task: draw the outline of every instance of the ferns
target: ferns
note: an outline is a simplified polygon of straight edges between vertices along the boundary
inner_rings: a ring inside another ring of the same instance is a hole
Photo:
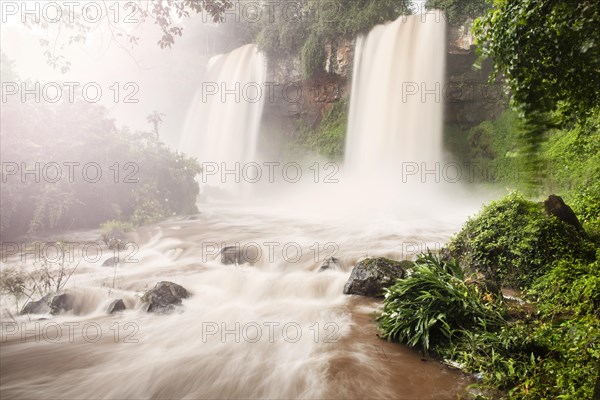
[[[419,257],[409,278],[399,281],[393,286],[386,290],[383,313],[379,318],[379,325],[384,338],[398,340],[412,346],[420,345],[424,353],[428,352],[433,343],[437,344],[452,342],[456,336],[475,327],[484,327],[488,329],[495,329],[504,325],[503,312],[493,301],[485,301],[475,286],[467,284],[463,279],[463,272],[455,261],[445,261],[430,253]]]

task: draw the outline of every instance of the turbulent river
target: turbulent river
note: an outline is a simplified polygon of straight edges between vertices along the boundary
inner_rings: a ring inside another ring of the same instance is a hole
[[[419,251],[440,246],[456,228],[457,221],[411,224],[381,221],[367,226],[361,219],[320,221],[316,218],[284,216],[274,208],[224,205],[205,205],[196,217],[177,219],[139,229],[131,239],[139,248],[127,251],[131,259],[114,268],[100,267],[108,253],[95,263],[83,258],[66,286],[76,299],[73,311],[57,316],[3,317],[1,398],[336,398],[452,399],[469,383],[466,377],[401,345],[378,339],[374,320],[380,301],[343,294],[343,287],[355,262],[365,256],[386,256],[397,259],[413,257]],[[173,314],[159,315],[145,312],[139,295],[160,281],[171,281],[182,285],[192,294]],[[235,243],[254,251],[255,265],[223,265],[215,250]],[[97,240],[99,232],[93,230],[62,237],[65,241],[84,243]],[[129,309],[121,313],[106,315],[107,304],[121,297]],[[338,258],[338,267],[318,273],[323,260],[331,256]]]

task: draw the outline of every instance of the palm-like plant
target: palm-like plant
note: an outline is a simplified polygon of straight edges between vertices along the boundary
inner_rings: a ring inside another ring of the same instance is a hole
[[[452,341],[454,337],[475,327],[483,327],[494,330],[504,325],[503,310],[497,303],[484,300],[476,286],[467,284],[464,280],[463,272],[455,260],[444,260],[430,253],[420,255],[411,274],[408,278],[400,280],[390,288],[386,290],[383,311],[378,320],[383,338],[398,340],[412,346],[420,345],[426,354],[433,345]]]

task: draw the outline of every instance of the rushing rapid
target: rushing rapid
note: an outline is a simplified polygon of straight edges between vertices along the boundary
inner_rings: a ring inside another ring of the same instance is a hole
[[[190,220],[179,219],[140,229],[131,241],[140,245],[129,261],[112,268],[99,267],[108,254],[95,264],[82,259],[69,283],[68,290],[75,298],[73,311],[59,315],[15,316],[19,332],[2,324],[2,398],[341,398],[406,398],[435,399],[454,398],[467,381],[462,376],[435,362],[423,361],[417,352],[377,338],[374,322],[378,301],[343,295],[343,288],[353,264],[364,256],[386,256],[394,258],[411,258],[421,249],[438,246],[450,234],[439,229],[402,236],[403,224],[370,230],[341,223],[312,223],[274,215],[267,210],[206,206],[201,214]],[[139,297],[159,281],[170,281],[184,286],[191,294],[176,312],[166,315],[146,313]],[[217,252],[223,245],[261,248],[255,265],[223,265]],[[111,300],[122,298],[129,309],[119,314],[107,315],[106,308]],[[337,267],[318,273],[324,260],[332,255],[338,259]],[[79,232],[65,241],[93,240],[99,232],[89,232],[87,237]],[[10,299],[3,299],[8,307]]]
[[[78,254],[69,266],[76,268],[66,287],[75,300],[71,311],[57,315],[18,316],[11,297],[3,297],[0,392],[3,398],[135,398],[144,399],[179,398],[342,398],[455,399],[469,379],[400,345],[378,339],[375,319],[380,301],[343,294],[343,288],[354,265],[363,257],[384,256],[398,260],[414,258],[419,252],[440,248],[468,213],[479,205],[440,197],[398,184],[397,173],[403,162],[438,162],[442,160],[441,126],[442,106],[440,101],[421,102],[421,97],[403,98],[403,83],[425,84],[427,88],[443,83],[445,25],[411,16],[377,28],[357,43],[346,157],[333,185],[310,182],[266,188],[259,186],[262,196],[225,203],[201,203],[201,215],[179,218],[138,229],[129,239],[134,245],[127,249],[127,260],[110,267],[100,267],[112,254],[103,254],[95,261]],[[218,94],[206,97],[207,91],[220,86],[263,84],[265,78],[266,62],[253,44],[210,60],[205,80],[191,109],[180,149],[204,162],[245,163],[257,160],[262,101],[224,101]],[[182,285],[190,294],[174,312],[164,315],[145,312],[142,295],[162,280]],[[225,266],[219,254],[227,245],[254,251],[253,262]],[[97,241],[101,232],[77,232],[60,239],[81,243]],[[106,307],[116,299],[122,299],[127,310],[108,316]],[[333,267],[319,272],[324,262],[334,256]],[[20,262],[18,255],[6,264]],[[31,262],[22,268],[34,268]]]

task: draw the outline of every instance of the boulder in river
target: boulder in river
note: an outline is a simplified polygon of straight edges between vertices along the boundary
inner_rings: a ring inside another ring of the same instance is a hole
[[[321,266],[318,271],[319,272],[323,272],[327,270],[339,270],[341,265],[339,259],[334,257],[330,257],[323,261],[322,265]]]
[[[113,313],[121,311],[126,310],[126,307],[122,299],[118,299],[116,300],[115,300],[109,305],[108,310],[108,314],[113,314]]]
[[[237,246],[227,246],[223,248],[220,252],[221,262],[226,265],[236,264],[235,265],[250,263],[248,264],[253,264],[257,261],[260,256],[259,249],[255,245],[251,245],[243,246],[235,245]]]
[[[53,297],[50,305],[50,309],[51,314],[55,315],[60,313],[69,311],[73,309],[74,297],[70,294],[66,293],[62,293]]]
[[[405,277],[407,269],[411,268],[413,264],[411,261],[396,261],[381,257],[377,258],[370,258],[362,260],[354,267],[348,280],[344,287],[344,294],[354,294],[372,297],[383,297],[384,289],[393,285],[397,279],[401,279]]]
[[[189,293],[186,289],[179,285],[168,281],[160,281],[154,288],[147,291],[142,298],[142,300],[146,305],[146,311],[149,312],[165,313],[173,310],[182,303],[182,299],[189,297]]]
[[[51,294],[47,294],[38,301],[31,301],[26,304],[23,308],[20,313],[21,315],[30,314],[45,314],[50,312],[50,306]]]

